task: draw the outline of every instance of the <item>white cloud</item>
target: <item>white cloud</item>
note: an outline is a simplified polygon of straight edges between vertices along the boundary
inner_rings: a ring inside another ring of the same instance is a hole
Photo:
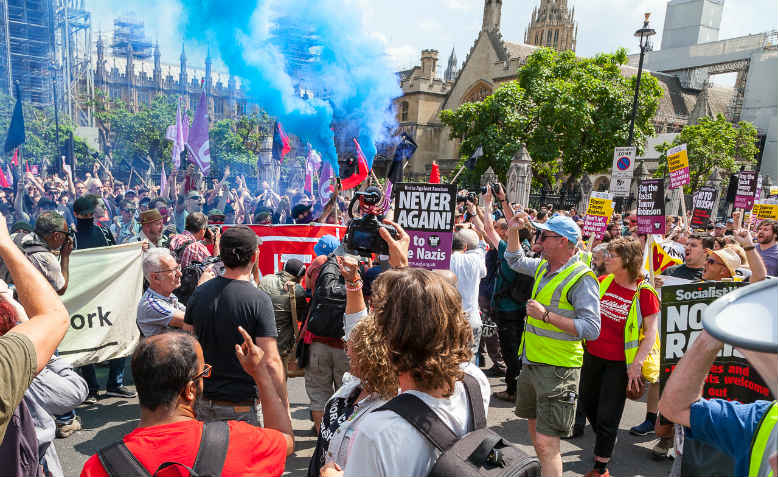
[[[387,54],[389,55],[391,63],[395,69],[400,70],[408,69],[416,65],[420,62],[420,50],[414,46],[406,44],[401,46],[391,47],[387,47]]]

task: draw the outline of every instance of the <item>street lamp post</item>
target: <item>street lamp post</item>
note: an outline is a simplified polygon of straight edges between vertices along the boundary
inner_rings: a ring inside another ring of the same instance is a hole
[[[629,133],[628,145],[632,147],[634,139],[634,127],[637,111],[641,77],[645,52],[648,48],[649,44],[649,38],[657,33],[657,32],[649,27],[649,21],[650,13],[645,13],[645,18],[643,26],[635,32],[634,36],[640,39],[640,55],[635,92],[633,102],[632,112]]]

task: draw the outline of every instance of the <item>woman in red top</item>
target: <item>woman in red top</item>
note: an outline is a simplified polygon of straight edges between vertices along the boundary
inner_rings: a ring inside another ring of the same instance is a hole
[[[601,295],[601,331],[598,340],[587,342],[584,357],[581,375],[581,394],[579,403],[596,433],[594,456],[594,469],[585,475],[589,477],[608,476],[607,464],[611,457],[626,399],[628,386],[636,390],[642,377],[642,364],[650,353],[657,331],[660,307],[657,295],[652,287],[641,288],[635,306],[640,306],[646,339],[641,342],[635,360],[627,367],[625,352],[625,329],[629,312],[643,278],[641,273],[643,248],[638,240],[627,236],[610,242],[605,257],[605,267],[608,275],[599,278],[601,283],[613,275],[605,293]]]

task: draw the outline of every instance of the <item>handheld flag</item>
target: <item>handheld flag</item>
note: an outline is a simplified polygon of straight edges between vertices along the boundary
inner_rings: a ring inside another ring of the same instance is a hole
[[[439,184],[441,179],[439,165],[435,162],[433,162],[429,180],[429,183],[434,184]]]
[[[662,274],[668,268],[683,263],[682,259],[674,257],[668,253],[664,246],[664,240],[657,240],[656,235],[650,234],[647,237],[644,253],[644,270],[649,273],[653,269],[654,274]]]
[[[31,172],[28,161],[25,160],[25,171],[26,173],[30,173]]]
[[[306,170],[304,188],[305,192],[312,194],[313,192],[313,176],[321,167],[321,159],[318,153],[309,146],[309,150],[305,165],[305,172]]]
[[[11,163],[16,167],[18,167],[18,149],[14,149],[14,152]]]
[[[408,160],[413,156],[417,148],[417,144],[415,142],[407,133],[403,132],[401,142],[397,145],[391,165],[387,174],[387,178],[394,183],[402,182],[403,174],[403,161]]]
[[[5,188],[10,188],[11,186],[7,179],[6,178],[5,174],[2,169],[1,167],[0,169],[0,187]]]
[[[174,129],[172,153],[173,169],[176,170],[180,168],[180,158],[181,154],[185,149],[185,145],[188,138],[184,136],[184,121],[181,109],[181,101],[179,97],[177,108],[176,123]]]
[[[203,90],[195,115],[186,145],[188,151],[191,155],[192,160],[200,169],[206,177],[210,169],[209,127],[209,122],[207,112],[207,100],[205,90]]]
[[[357,170],[350,176],[341,180],[342,190],[347,190],[356,187],[360,184],[367,178],[368,170],[367,161],[356,138],[353,139],[355,144],[357,155]]]
[[[165,168],[163,162],[161,167],[160,184],[160,190],[159,195],[163,198],[168,195],[168,185]]]
[[[482,146],[479,146],[473,153],[465,163],[465,167],[469,169],[473,169],[476,167],[477,159],[484,155]]]
[[[5,154],[15,149],[26,141],[25,128],[22,106],[21,93],[18,82],[15,89],[17,98],[7,135],[5,145]]]
[[[288,137],[284,131],[280,122],[276,120],[273,142],[273,147],[272,152],[273,158],[282,163],[284,159],[285,155],[289,153],[291,149]]]
[[[6,176],[8,183],[11,188],[14,186],[14,177],[10,167],[10,165],[6,165]]]
[[[331,164],[327,161],[325,161],[322,166],[319,179],[319,195],[321,203],[324,204],[328,201],[332,193],[333,188],[334,172]]]

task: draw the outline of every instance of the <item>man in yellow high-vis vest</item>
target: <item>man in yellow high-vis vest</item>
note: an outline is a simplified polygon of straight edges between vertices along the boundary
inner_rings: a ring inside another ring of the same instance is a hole
[[[685,438],[704,442],[714,446],[732,457],[735,462],[733,475],[756,477],[778,477],[778,401],[759,400],[746,404],[724,399],[702,399],[702,390],[712,364],[727,342],[743,355],[764,380],[773,397],[778,396],[778,320],[774,299],[778,293],[778,280],[770,279],[749,286],[728,294],[708,306],[703,315],[703,330],[686,351],[666,383],[659,405],[659,412],[669,420],[684,427]],[[749,379],[754,379],[753,372]]]
[[[570,435],[573,427],[583,355],[582,340],[596,340],[600,333],[599,284],[591,269],[581,261],[576,247],[581,237],[580,229],[570,217],[558,215],[543,223],[531,223],[542,232],[536,244],[541,250],[542,258],[531,258],[524,255],[519,240],[519,230],[530,223],[525,213],[519,213],[511,219],[505,258],[512,269],[520,273],[534,277],[532,295],[526,306],[525,328],[519,350],[522,368],[518,378],[516,412],[519,417],[528,419],[529,429],[542,469],[542,474],[548,476],[563,475],[559,439]]]

